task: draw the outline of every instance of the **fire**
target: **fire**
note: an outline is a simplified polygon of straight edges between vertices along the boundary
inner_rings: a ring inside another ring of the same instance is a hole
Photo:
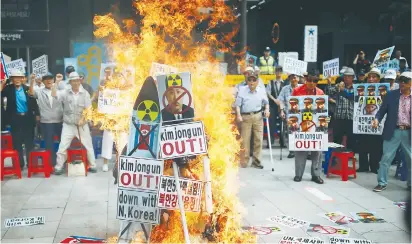
[[[244,242],[256,242],[256,237],[241,230],[241,215],[243,209],[236,195],[239,187],[237,177],[240,146],[236,138],[237,132],[233,127],[233,118],[231,114],[231,106],[233,102],[232,88],[224,84],[224,76],[219,72],[218,63],[213,57],[212,52],[217,50],[229,51],[234,45],[232,39],[238,31],[238,25],[234,23],[236,19],[231,10],[223,1],[209,0],[170,0],[166,1],[146,0],[139,0],[133,4],[137,14],[142,17],[136,33],[136,24],[131,20],[124,20],[121,27],[111,14],[103,16],[95,16],[94,21],[96,28],[94,35],[99,38],[106,38],[109,42],[109,50],[118,67],[124,68],[133,67],[136,71],[134,82],[134,88],[128,90],[130,98],[133,102],[149,72],[152,62],[163,63],[177,67],[181,71],[190,71],[192,75],[193,91],[196,120],[203,120],[208,138],[208,148],[211,167],[212,181],[212,190],[214,205],[214,212],[212,216],[205,212],[195,213],[186,212],[186,215],[190,236],[192,242],[208,242],[202,235],[206,226],[212,226],[214,238],[213,242],[239,243]],[[152,229],[151,242],[183,243],[184,239],[179,211],[169,211],[169,222],[167,226],[161,224]],[[102,128],[118,132],[128,130],[130,107],[123,108],[126,113],[110,117],[100,113],[95,109],[90,109],[85,115],[96,124],[100,123]],[[180,171],[186,176],[203,180],[202,158],[198,158],[190,163],[190,169]],[[195,29],[203,20],[208,26],[202,33],[201,41],[194,41],[193,37]],[[213,12],[209,15],[200,14],[199,7],[212,8]],[[121,82],[114,80],[105,87],[121,87]],[[229,27],[230,31],[223,34],[219,31],[212,31],[223,26]],[[164,175],[173,175],[172,171],[165,171]],[[116,237],[109,238],[109,242],[116,242]],[[137,238],[136,243],[140,242],[141,238]]]

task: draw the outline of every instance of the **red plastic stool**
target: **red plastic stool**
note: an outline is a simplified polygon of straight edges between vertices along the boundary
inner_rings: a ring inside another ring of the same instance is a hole
[[[13,150],[12,134],[8,133],[3,134],[2,132],[1,139],[1,147],[2,149],[6,149]]]
[[[49,178],[51,173],[53,169],[51,162],[51,154],[49,150],[38,150],[30,152],[29,158],[30,157],[29,161],[28,170],[28,178],[30,178],[31,174],[38,173],[44,173],[45,177]],[[41,158],[41,164],[39,164],[39,158]]]
[[[87,150],[83,148],[79,148],[77,149],[73,148],[69,148],[67,151],[68,155],[67,164],[71,163],[76,160],[81,160],[83,163],[85,168],[86,176],[87,176],[88,169],[89,167],[87,159]],[[67,173],[68,175],[68,171],[67,169]]]
[[[349,175],[354,175],[354,178],[356,178],[356,160],[353,152],[341,152],[333,151],[331,155],[329,160],[327,177],[328,179],[330,174],[339,175],[342,177],[342,181],[347,181]],[[349,160],[352,159],[352,167],[349,167]],[[335,163],[332,161],[336,160]]]
[[[2,165],[1,176],[1,181],[3,181],[5,175],[18,175],[16,176],[20,179],[22,178],[20,165],[19,156],[18,152],[15,150],[6,149],[2,149],[1,152],[1,161]],[[9,156],[12,160],[12,166],[10,167],[5,167],[5,158],[9,158]]]
[[[81,142],[76,138],[74,138],[71,143],[70,148],[81,148],[82,146]]]

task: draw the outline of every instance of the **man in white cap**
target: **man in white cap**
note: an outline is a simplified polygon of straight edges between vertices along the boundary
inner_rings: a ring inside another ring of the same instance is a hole
[[[91,101],[90,96],[86,90],[81,85],[81,78],[77,72],[71,72],[68,79],[71,87],[70,89],[65,89],[58,92],[56,90],[56,85],[53,85],[52,92],[52,96],[56,97],[63,103],[63,125],[60,145],[57,154],[57,162],[55,168],[55,174],[59,175],[63,173],[63,166],[67,158],[67,151],[74,137],[78,138],[87,151],[87,156],[89,167],[89,172],[93,173],[97,172],[95,161],[95,158],[89,126],[83,115],[84,110],[91,106]]]
[[[411,186],[411,104],[411,86],[412,72],[403,72],[399,79],[400,84],[400,89],[393,90],[389,92],[383,101],[383,103],[375,117],[375,119],[372,123],[373,128],[377,128],[386,114],[386,118],[382,135],[384,140],[383,145],[383,155],[378,165],[380,165],[377,178],[378,184],[374,189],[375,192],[380,192],[386,189],[388,182],[388,173],[391,163],[395,156],[398,147],[401,146],[404,153],[408,171],[408,189],[410,192]]]
[[[11,132],[13,140],[13,148],[18,151],[21,170],[23,169],[25,164],[22,145],[25,144],[26,158],[27,163],[29,159],[29,155],[33,148],[34,132],[34,124],[40,119],[39,109],[35,99],[28,94],[29,87],[23,84],[23,80],[25,79],[25,75],[20,71],[16,69],[13,69],[9,71],[9,76],[12,82],[12,85],[5,86],[6,80],[3,80],[1,86],[1,95],[2,99],[7,98],[7,107],[5,113],[1,115],[8,118],[7,124],[11,125]]]
[[[399,84],[395,82],[397,76],[396,71],[397,70],[391,69],[390,69],[385,72],[384,81],[386,83],[390,83],[390,90],[400,89],[399,88]]]
[[[273,74],[274,74],[275,70],[274,68],[275,66],[275,62],[274,58],[270,55],[271,53],[271,49],[268,47],[266,47],[264,51],[264,56],[262,56],[259,58],[259,62],[260,72],[262,75]]]

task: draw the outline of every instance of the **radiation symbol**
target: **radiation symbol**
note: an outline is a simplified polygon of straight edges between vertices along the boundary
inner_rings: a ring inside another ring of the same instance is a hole
[[[302,120],[305,121],[311,121],[313,120],[313,116],[311,112],[303,112],[302,115]]]
[[[159,108],[157,104],[154,101],[150,100],[144,100],[138,105],[137,110],[137,115],[138,119],[144,121],[148,122],[152,122],[156,120],[158,118],[159,114]]]
[[[368,97],[367,100],[367,105],[376,104],[376,101],[374,97]]]
[[[346,235],[348,234],[348,231],[343,229],[338,229],[337,232],[337,234],[341,234]]]
[[[176,86],[182,86],[182,78],[177,74],[172,74],[167,76],[167,87]]]

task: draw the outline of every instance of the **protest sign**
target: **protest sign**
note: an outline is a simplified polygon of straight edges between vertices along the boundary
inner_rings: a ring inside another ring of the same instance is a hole
[[[362,239],[348,238],[330,237],[329,239],[329,243],[332,244],[372,244],[373,242],[369,240]]]
[[[381,121],[378,128],[372,128],[372,122],[374,119],[376,114],[379,110],[382,104],[383,100],[386,95],[390,90],[390,83],[375,83],[371,84],[354,84],[354,101],[353,124],[353,134],[364,134],[381,135],[383,130],[383,126],[386,118]]]
[[[394,205],[405,211],[406,211],[406,209],[408,205],[408,203],[406,202],[393,202]]]
[[[0,52],[1,63],[0,64],[1,65],[0,70],[0,79],[2,80],[6,78],[9,78],[7,70],[5,58],[3,52]]]
[[[292,217],[284,215],[282,215],[278,216],[270,217],[269,220],[276,223],[280,224],[287,227],[294,228],[299,228],[308,224],[309,224],[309,222]]]
[[[98,103],[98,111],[99,113],[108,114],[119,114],[126,113],[125,108],[130,108],[132,105],[128,99],[128,91],[117,89],[103,89],[103,90],[99,92]]]
[[[309,62],[317,62],[317,56],[318,36],[318,26],[305,26],[304,35],[304,61]]]
[[[161,159],[169,159],[203,154],[207,154],[207,150],[206,139],[204,128],[202,121],[198,121],[194,122],[172,125],[162,126],[160,133],[160,139]]]
[[[156,76],[164,75],[172,73],[177,73],[178,70],[175,67],[164,64],[163,64],[152,62],[152,67],[151,65],[150,73],[149,75],[153,77],[155,79],[158,77]]]
[[[384,223],[387,222],[383,219],[376,216],[374,212],[352,212],[351,215],[358,220],[363,223]]]
[[[323,62],[323,77],[327,77],[338,76],[339,74],[339,58],[337,58]]]
[[[44,76],[45,75],[48,73],[48,57],[47,55],[43,55],[33,60],[32,61],[32,65],[33,73],[36,75]]]
[[[112,80],[111,79],[111,78],[113,74],[116,64],[114,63],[101,63],[100,68],[100,73],[99,78],[100,76],[100,81]],[[101,83],[100,85],[102,85]]]
[[[118,188],[117,214],[117,219],[121,220],[152,224],[158,224],[160,220],[160,210],[156,207],[157,201],[157,194],[154,192],[148,192],[137,190],[129,190]]]
[[[337,211],[338,212],[329,212],[320,214],[318,215],[336,224],[340,225],[344,225],[352,223],[359,223],[359,221],[353,218],[342,213]]]
[[[257,61],[258,59],[256,56],[252,55],[251,54],[247,52],[246,55],[246,66],[250,66],[253,67],[257,65]]]
[[[278,55],[278,64],[283,67],[284,65],[285,58],[287,57],[297,60],[299,59],[299,53],[297,52],[279,52]]]
[[[328,151],[328,96],[290,96],[288,102],[288,116],[289,146],[290,150],[299,151]]]
[[[183,179],[179,179],[180,187],[182,194],[182,198],[184,205],[185,211],[197,212],[201,211],[200,210],[202,191],[202,187],[203,183],[201,181],[197,181],[188,179]],[[157,205],[159,208],[172,209],[179,209],[178,202],[178,198],[175,178],[173,177],[162,176],[160,186],[158,193],[158,201]]]
[[[349,236],[350,232],[350,229],[348,228],[332,226],[316,224],[310,224],[307,229],[307,233],[316,233],[328,235],[339,236]]]
[[[26,73],[25,68],[26,66],[22,58],[15,60],[10,62],[5,65],[9,73],[11,69],[15,69],[18,70],[24,74]]]
[[[387,71],[385,70],[392,68],[391,66],[391,62],[390,58],[392,54],[395,47],[396,46],[394,46],[381,50],[379,50],[376,55],[372,64],[373,67],[376,67],[380,69],[382,74],[383,74]]]
[[[262,235],[279,234],[285,234],[285,231],[278,227],[274,226],[243,226],[242,229],[251,233],[255,235]]]
[[[119,156],[119,179],[118,186],[124,188],[132,189],[149,190],[157,191],[160,183],[160,178],[163,174],[163,168],[164,166],[163,161],[159,160],[148,159],[138,158],[126,156]]]
[[[103,239],[99,238],[88,237],[80,236],[69,236],[58,243],[66,243],[70,244],[79,243],[91,243],[102,244],[107,242]]]
[[[284,61],[283,72],[285,72],[289,74],[294,74],[302,76],[307,70],[307,62],[296,59],[291,58],[289,57],[285,57]]]
[[[279,242],[279,244],[309,244],[307,243],[316,244],[323,244],[326,243],[322,240],[316,237],[301,237],[287,236],[283,236]]]
[[[6,228],[10,227],[21,226],[38,225],[41,224],[45,224],[45,216],[38,216],[36,217],[20,217],[16,218],[8,219],[5,220],[4,224]]]

